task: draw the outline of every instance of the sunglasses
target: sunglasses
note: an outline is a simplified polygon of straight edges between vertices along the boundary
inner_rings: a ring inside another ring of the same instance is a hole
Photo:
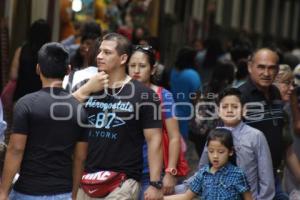
[[[154,54],[154,50],[152,46],[146,45],[136,45],[132,48],[135,50],[141,50],[147,53],[149,53]]]

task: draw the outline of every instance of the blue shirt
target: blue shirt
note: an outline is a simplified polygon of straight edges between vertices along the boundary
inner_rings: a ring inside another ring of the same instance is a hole
[[[189,184],[189,189],[200,196],[201,200],[242,200],[242,194],[250,190],[247,180],[245,175],[241,169],[229,163],[220,169],[214,174],[210,172],[210,166],[206,165],[198,171],[196,175],[193,179]]]
[[[193,111],[190,98],[192,94],[195,96],[195,94],[201,87],[201,80],[199,75],[195,70],[191,69],[187,69],[180,71],[175,70],[177,69],[173,69],[171,72],[170,79],[171,91],[173,95],[175,103],[176,102],[177,103],[176,108],[176,116],[178,119],[180,131],[183,137],[186,138],[188,137],[188,124],[189,120],[188,120],[193,113],[191,112]]]

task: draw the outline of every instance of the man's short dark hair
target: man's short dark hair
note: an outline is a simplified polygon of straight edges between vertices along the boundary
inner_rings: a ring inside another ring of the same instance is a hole
[[[104,35],[102,39],[103,40],[116,41],[117,43],[116,49],[119,55],[127,54],[129,59],[130,56],[132,51],[132,46],[130,41],[124,36],[117,33],[109,33],[105,35]]]
[[[83,28],[81,42],[82,42],[89,39],[94,40],[100,37],[101,37],[102,31],[100,25],[98,24],[94,21],[89,21],[83,24]]]
[[[235,38],[232,42],[232,46],[230,50],[230,54],[233,61],[236,65],[241,59],[247,59],[251,54],[252,50],[253,50],[251,41],[248,38],[244,37],[237,37],[239,38]]]
[[[177,69],[182,70],[193,67],[195,64],[196,50],[190,47],[187,46],[182,48],[178,51],[176,58],[175,65]]]
[[[68,69],[69,59],[69,55],[68,53],[60,43],[54,42],[50,42],[52,43],[47,43],[41,47],[41,48],[38,53],[38,63],[40,66],[41,73],[47,78],[62,79],[63,79],[66,74]]]
[[[242,101],[241,92],[240,93],[239,89],[235,88],[227,88],[225,89],[221,92],[221,93],[218,98],[218,104],[220,107],[220,104],[223,98],[225,98],[227,96],[236,96],[238,98],[242,105],[243,105]]]

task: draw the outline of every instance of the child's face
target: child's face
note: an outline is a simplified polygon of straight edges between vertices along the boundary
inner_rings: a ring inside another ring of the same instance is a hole
[[[223,122],[225,126],[228,126],[233,127],[239,124],[241,120],[242,114],[242,106],[240,101],[239,98],[233,95],[229,95],[231,96],[225,96],[221,101],[219,107],[219,116]]]
[[[229,156],[232,156],[233,152],[226,147],[218,140],[211,140],[208,144],[208,157],[210,162],[212,166],[211,170],[213,173],[220,169],[221,168],[228,162],[229,158]]]

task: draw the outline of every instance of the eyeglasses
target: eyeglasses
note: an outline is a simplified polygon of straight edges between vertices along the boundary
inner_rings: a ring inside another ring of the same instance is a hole
[[[141,50],[147,53],[149,53],[154,54],[154,50],[152,46],[146,45],[136,45],[132,48],[135,50]]]
[[[294,81],[292,80],[288,80],[284,81],[279,82],[288,86],[292,86],[293,85],[294,87]]]

